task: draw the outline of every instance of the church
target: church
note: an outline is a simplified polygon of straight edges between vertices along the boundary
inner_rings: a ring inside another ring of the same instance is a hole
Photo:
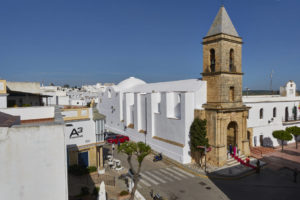
[[[226,165],[228,145],[237,145],[241,155],[250,156],[250,147],[255,146],[265,146],[267,142],[271,146],[278,146],[278,141],[272,137],[272,130],[284,129],[288,126],[300,126],[297,113],[292,110],[298,110],[300,99],[296,94],[296,85],[292,80],[283,88],[280,95],[259,96],[251,97],[242,95],[242,48],[243,42],[231,21],[224,6],[221,6],[207,34],[203,39],[203,62],[202,79],[193,79],[165,82],[147,83],[140,79],[131,77],[114,86],[108,86],[104,92],[100,93],[98,105],[98,110],[106,116],[106,129],[115,133],[127,135],[134,141],[142,141],[150,145],[152,149],[176,161],[184,164],[192,162],[189,141],[189,132],[191,124],[196,117],[207,120],[207,134],[211,150],[208,154],[208,160],[212,165],[221,166]],[[292,119],[288,114],[293,113]]]

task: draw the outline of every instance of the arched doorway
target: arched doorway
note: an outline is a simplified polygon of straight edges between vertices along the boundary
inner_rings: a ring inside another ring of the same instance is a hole
[[[231,144],[233,147],[236,143],[237,145],[237,123],[235,122],[231,122],[228,124],[227,131],[227,146],[229,146]]]

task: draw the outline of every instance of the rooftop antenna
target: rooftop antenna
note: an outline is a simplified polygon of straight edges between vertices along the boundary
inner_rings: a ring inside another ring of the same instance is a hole
[[[224,7],[224,0],[220,0],[221,3],[221,7]]]
[[[273,94],[272,85],[272,79],[274,71],[273,68],[270,75],[270,86],[271,96]]]

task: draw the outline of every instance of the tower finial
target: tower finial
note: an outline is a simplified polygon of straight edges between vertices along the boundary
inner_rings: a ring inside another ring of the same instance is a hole
[[[221,2],[221,7],[224,7],[224,0],[220,0]]]

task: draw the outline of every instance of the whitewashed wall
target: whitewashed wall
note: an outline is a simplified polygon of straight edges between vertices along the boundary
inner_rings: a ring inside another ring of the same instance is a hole
[[[272,136],[272,132],[276,130],[285,130],[286,127],[293,126],[300,126],[300,121],[291,122],[287,123],[284,122],[285,118],[285,110],[288,106],[289,117],[293,117],[293,109],[295,105],[297,109],[297,116],[300,117],[300,113],[298,108],[300,100],[294,97],[292,101],[291,98],[285,97],[265,97],[265,102],[263,97],[244,97],[244,103],[251,108],[249,111],[249,116],[247,121],[248,125],[248,128],[253,128],[253,132],[252,143],[253,145],[260,146],[260,135],[264,136],[263,137],[264,145],[271,146],[276,146],[280,145],[277,139]],[[260,109],[263,108],[263,117],[264,118],[260,119]],[[273,108],[276,107],[276,117],[273,117]],[[289,143],[294,142],[294,138],[291,142],[290,140]],[[270,101],[271,98],[274,101]]]
[[[0,109],[0,111],[8,114],[21,117],[21,120],[42,119],[49,118],[54,118],[54,112],[55,108],[50,106],[46,106],[42,107],[18,107],[14,108]]]
[[[65,136],[66,144],[69,145],[76,145],[78,146],[85,145],[96,142],[95,127],[95,122],[92,120],[79,120],[81,121],[65,122]],[[74,134],[76,131],[78,134],[79,135],[73,134],[71,136],[72,130]]]
[[[64,129],[63,125],[50,125],[46,126],[39,126],[25,127],[23,126],[11,128],[0,128],[0,191],[0,199],[9,199],[13,200],[17,199],[28,200],[38,199],[49,200],[68,200],[67,172],[66,161],[66,148],[64,140]]]
[[[0,108],[7,108],[7,96],[5,95],[2,96],[0,93]]]
[[[189,142],[189,132],[190,126],[194,118],[194,109],[202,109],[202,104],[206,102],[206,86],[205,82],[202,82],[202,89],[198,92],[167,92],[139,93],[121,93],[117,92],[112,88],[110,88],[110,96],[107,91],[99,96],[99,102],[98,107],[100,112],[106,115],[106,128],[117,133],[126,135],[130,137],[130,140],[137,141],[143,141],[150,145],[154,150],[160,152],[169,157],[182,163],[189,163],[191,160]],[[152,138],[155,136],[185,145],[183,147],[178,146]],[[124,126],[128,126],[130,124],[134,124],[134,128],[128,128],[124,129]],[[140,133],[139,130],[145,130],[146,128],[147,134]]]

